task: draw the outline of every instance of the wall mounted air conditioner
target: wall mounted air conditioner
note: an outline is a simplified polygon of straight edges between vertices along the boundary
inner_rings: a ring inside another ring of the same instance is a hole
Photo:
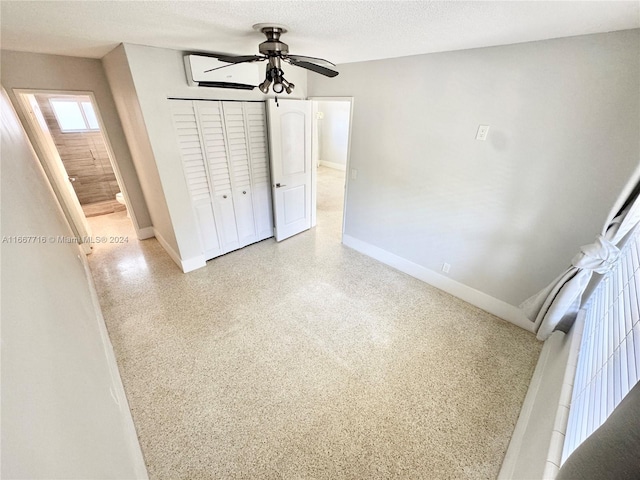
[[[187,80],[190,86],[198,86],[224,88],[245,89],[250,90],[260,83],[260,65],[256,63],[251,63],[231,64],[219,61],[216,57],[196,54],[189,54],[184,56]],[[225,68],[208,72],[205,71],[215,68],[221,67],[225,65]]]

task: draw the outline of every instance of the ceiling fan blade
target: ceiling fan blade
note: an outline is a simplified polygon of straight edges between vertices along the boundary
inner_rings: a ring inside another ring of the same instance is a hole
[[[206,73],[224,68],[230,67],[236,65],[232,63],[228,63],[219,67],[212,68],[204,71],[203,73]]]
[[[216,58],[220,61],[230,63],[241,63],[257,61],[261,61],[266,59],[266,57],[258,55],[248,55],[246,56],[221,56]]]
[[[288,58],[284,60],[292,65],[304,68],[331,78],[337,76],[339,72],[330,69],[316,64],[304,61],[298,61]]]
[[[284,59],[288,58],[295,61],[302,61],[317,64],[328,68],[337,66],[335,64],[327,60],[319,58],[297,55],[284,55]]]
[[[228,62],[228,64],[222,66],[209,69],[204,72],[205,73],[231,66],[235,64],[243,63],[247,63],[257,61],[262,61],[266,59],[265,57],[253,55],[251,56],[246,56],[224,57],[212,57],[217,59],[216,60],[224,62]]]

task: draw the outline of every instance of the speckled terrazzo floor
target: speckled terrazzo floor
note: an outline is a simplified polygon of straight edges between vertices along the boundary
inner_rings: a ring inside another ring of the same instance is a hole
[[[154,239],[137,242],[124,212],[90,219],[95,235],[129,235],[130,243],[99,245],[89,259],[151,479],[423,479],[496,478],[541,347],[532,334],[345,247],[340,244],[342,172],[320,168],[317,227],[278,244],[270,239],[209,262],[205,268],[183,275]]]

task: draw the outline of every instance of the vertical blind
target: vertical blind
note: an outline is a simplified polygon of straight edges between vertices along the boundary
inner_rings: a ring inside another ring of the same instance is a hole
[[[587,303],[583,336],[580,349],[562,457],[562,463],[592,433],[603,423],[640,378],[640,308],[638,294],[640,290],[640,231],[638,227],[626,243],[614,268],[606,274]]]

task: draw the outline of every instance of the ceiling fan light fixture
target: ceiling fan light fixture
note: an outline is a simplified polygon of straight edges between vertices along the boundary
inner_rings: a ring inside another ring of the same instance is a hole
[[[271,82],[271,80],[267,79],[265,79],[262,83],[258,85],[259,90],[263,93],[266,94],[268,93]]]
[[[272,69],[268,67],[266,70],[266,76],[264,81],[260,84],[258,86],[259,89],[262,93],[267,94],[268,92],[274,77],[272,73]]]
[[[291,94],[295,87],[295,84],[291,83],[287,81],[283,78],[282,81],[283,84],[287,93],[287,94]]]
[[[280,79],[277,79],[272,88],[274,92],[274,93],[278,94],[282,93],[285,89],[285,85],[278,80]]]

